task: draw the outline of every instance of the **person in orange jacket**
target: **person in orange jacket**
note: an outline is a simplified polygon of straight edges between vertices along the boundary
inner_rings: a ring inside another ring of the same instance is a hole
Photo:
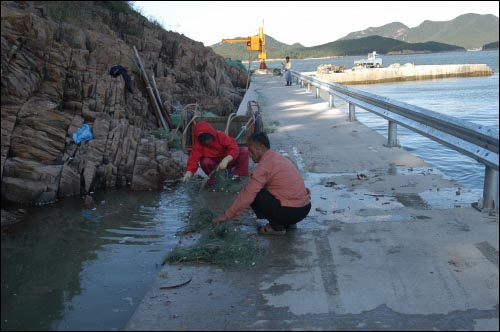
[[[236,140],[223,132],[215,130],[207,121],[201,121],[195,125],[195,133],[197,140],[193,146],[187,162],[186,172],[183,178],[183,182],[188,182],[199,167],[209,176],[214,169],[222,170],[226,169],[237,178],[241,176],[248,176],[249,152],[247,147],[243,146],[239,147]],[[207,185],[211,186],[215,184],[216,179],[214,175],[207,181]]]

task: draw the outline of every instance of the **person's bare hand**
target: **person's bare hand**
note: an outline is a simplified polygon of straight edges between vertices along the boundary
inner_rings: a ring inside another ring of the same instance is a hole
[[[224,214],[221,214],[213,218],[212,222],[211,222],[213,227],[217,226],[218,225],[222,222],[226,220],[227,220]]]
[[[186,183],[187,182],[189,182],[192,176],[192,172],[188,171],[187,171],[182,179],[182,181]]]
[[[232,161],[233,159],[233,157],[229,155],[228,155],[221,161],[217,168],[218,170],[222,170],[227,168],[228,163]]]

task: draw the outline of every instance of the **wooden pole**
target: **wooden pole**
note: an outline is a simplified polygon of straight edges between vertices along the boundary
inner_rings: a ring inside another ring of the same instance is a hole
[[[137,50],[135,46],[134,47],[134,51],[138,62],[142,77],[147,86],[147,89],[150,101],[157,117],[158,119],[158,116],[162,125],[165,130],[169,131],[170,128],[166,123],[160,111],[160,109],[158,105],[152,88],[148,78],[145,71],[141,60]]]

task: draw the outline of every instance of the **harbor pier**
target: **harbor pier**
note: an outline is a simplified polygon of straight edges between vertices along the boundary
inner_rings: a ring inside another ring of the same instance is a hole
[[[234,268],[197,264],[184,265],[166,264],[127,325],[126,330],[430,330],[499,330],[499,246],[498,211],[481,212],[470,205],[479,198],[455,181],[443,176],[434,167],[400,147],[386,147],[386,138],[356,121],[348,121],[348,103],[339,101],[333,107],[298,85],[286,86],[284,80],[276,75],[254,76],[242,105],[254,99],[259,102],[266,122],[276,124],[276,131],[269,134],[272,149],[289,157],[297,166],[311,191],[312,209],[307,218],[298,224],[298,228],[282,236],[269,237],[257,235],[255,229],[241,228],[241,236],[254,238],[263,249],[263,255],[252,267]],[[224,211],[233,201],[229,198],[211,206],[215,214]],[[218,193],[203,192],[199,193],[210,203]],[[244,220],[234,221],[234,227],[239,227],[254,215],[248,212]],[[164,288],[169,284],[181,284],[190,279],[188,284],[172,289]]]
[[[494,72],[485,64],[458,64],[436,65],[417,65],[407,64],[405,65],[381,68],[369,68],[357,67],[353,69],[347,69],[343,72],[339,73],[326,73],[308,72],[303,74],[317,77],[326,81],[331,82],[350,85],[359,84],[384,83],[389,82],[423,80],[444,78],[457,77],[491,76]]]

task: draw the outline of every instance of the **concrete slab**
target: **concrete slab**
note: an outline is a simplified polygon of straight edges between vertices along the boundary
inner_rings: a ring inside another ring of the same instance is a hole
[[[341,84],[361,84],[382,83],[404,81],[457,77],[490,76],[494,74],[487,64],[458,64],[436,65],[417,65],[407,64],[398,67],[372,68],[355,67],[351,70],[347,70],[341,73],[325,73],[309,72],[308,74],[312,75],[324,80]]]
[[[335,109],[329,109],[326,101],[318,99],[298,86],[284,86],[283,78],[270,76],[253,76],[250,95],[262,106],[264,120],[278,122],[277,131],[269,135],[272,149],[279,151],[296,163],[312,193],[312,210],[308,217],[298,224],[298,229],[282,237],[257,237],[265,250],[265,256],[251,268],[226,268],[198,265],[166,265],[127,325],[126,330],[494,330],[499,330],[498,213],[481,213],[470,206],[481,194],[469,191],[440,174],[430,165],[400,148],[384,147],[385,138],[359,123],[347,121],[347,105],[337,100]],[[216,214],[226,208],[232,201],[211,198],[211,207]],[[171,275],[173,285],[192,277],[188,284],[175,288],[160,289]],[[255,232],[248,226],[240,232]]]

